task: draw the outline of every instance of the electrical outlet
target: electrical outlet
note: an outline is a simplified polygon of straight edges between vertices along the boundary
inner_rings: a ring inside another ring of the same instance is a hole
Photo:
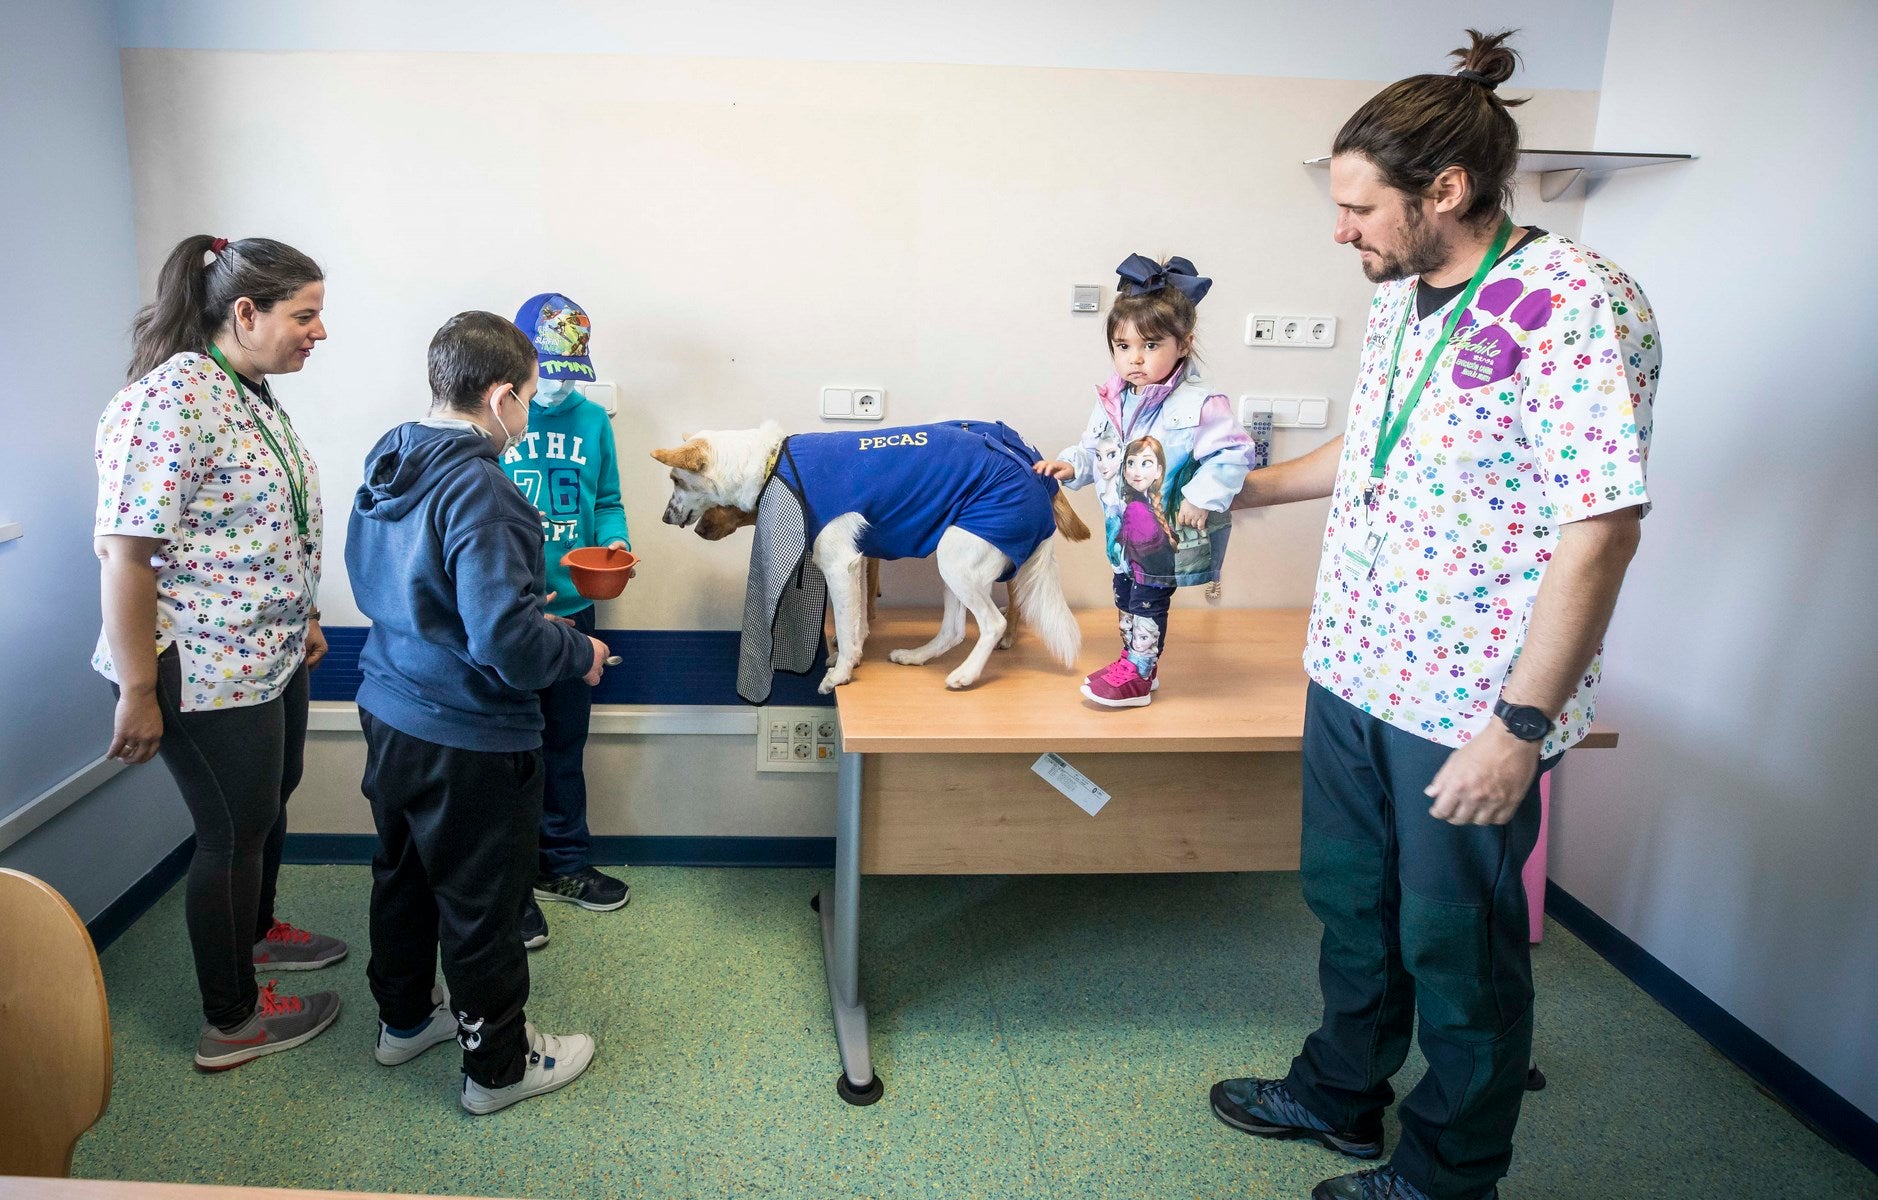
[[[834,710],[825,708],[793,707],[763,707],[759,713],[756,769],[760,772],[827,772],[836,769],[839,750],[839,722]]]
[[[857,388],[823,387],[820,399],[820,413],[823,418],[833,420],[878,421],[884,417],[884,390],[879,388]]]
[[[884,416],[884,390],[876,388],[858,388],[853,391],[854,403],[854,418],[861,420],[881,420]]]
[[[1247,319],[1245,344],[1326,349],[1335,346],[1337,317],[1325,315],[1282,315],[1252,314]]]

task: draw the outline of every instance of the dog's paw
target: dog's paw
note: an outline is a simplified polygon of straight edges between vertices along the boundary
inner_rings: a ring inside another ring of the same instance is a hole
[[[914,649],[900,649],[891,651],[888,656],[890,662],[901,665],[923,665],[929,660]]]
[[[825,695],[831,693],[836,687],[847,684],[852,680],[853,674],[852,669],[844,669],[837,667],[829,670],[823,678],[818,688],[819,694]]]
[[[960,690],[969,688],[977,682],[979,677],[978,673],[969,671],[964,667],[960,667],[952,672],[946,679],[947,689]]]
[[[997,643],[997,648],[1001,650],[1006,650],[1011,649],[1014,644],[1015,636],[1015,631],[1007,629],[1006,633],[1001,637]]]

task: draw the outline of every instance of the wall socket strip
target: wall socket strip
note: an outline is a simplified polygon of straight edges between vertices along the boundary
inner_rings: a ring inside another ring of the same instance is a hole
[[[884,417],[884,389],[876,387],[854,388],[824,387],[821,392],[820,413],[823,418],[834,420],[879,421]]]
[[[1334,347],[1338,320],[1333,316],[1270,315],[1254,313],[1247,318],[1244,340],[1248,346],[1276,346],[1325,349]]]
[[[1329,401],[1324,397],[1291,397],[1242,395],[1240,399],[1239,418],[1241,425],[1251,428],[1257,416],[1270,414],[1272,428],[1324,428],[1327,424]]]
[[[758,709],[757,770],[761,772],[832,772],[836,770],[839,750],[839,727],[837,710],[831,707],[764,707]]]

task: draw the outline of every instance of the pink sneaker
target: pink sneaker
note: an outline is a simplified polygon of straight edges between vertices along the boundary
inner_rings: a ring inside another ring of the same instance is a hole
[[[1133,662],[1124,657],[1088,677],[1081,689],[1081,695],[1098,704],[1109,707],[1136,707],[1149,705],[1156,682],[1142,677]]]
[[[1093,685],[1100,678],[1117,669],[1118,665],[1132,665],[1132,661],[1125,654],[1114,662],[1085,677],[1084,684],[1086,688]],[[1150,681],[1150,691],[1159,691],[1158,673]]]

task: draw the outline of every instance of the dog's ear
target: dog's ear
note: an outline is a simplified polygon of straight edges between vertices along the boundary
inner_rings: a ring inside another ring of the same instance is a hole
[[[657,461],[671,468],[699,473],[704,471],[709,461],[708,444],[700,439],[692,438],[675,448],[652,450],[652,455]]]
[[[756,523],[756,514],[725,505],[716,505],[705,509],[700,515],[695,528],[697,535],[706,540],[720,540],[740,528]]]

